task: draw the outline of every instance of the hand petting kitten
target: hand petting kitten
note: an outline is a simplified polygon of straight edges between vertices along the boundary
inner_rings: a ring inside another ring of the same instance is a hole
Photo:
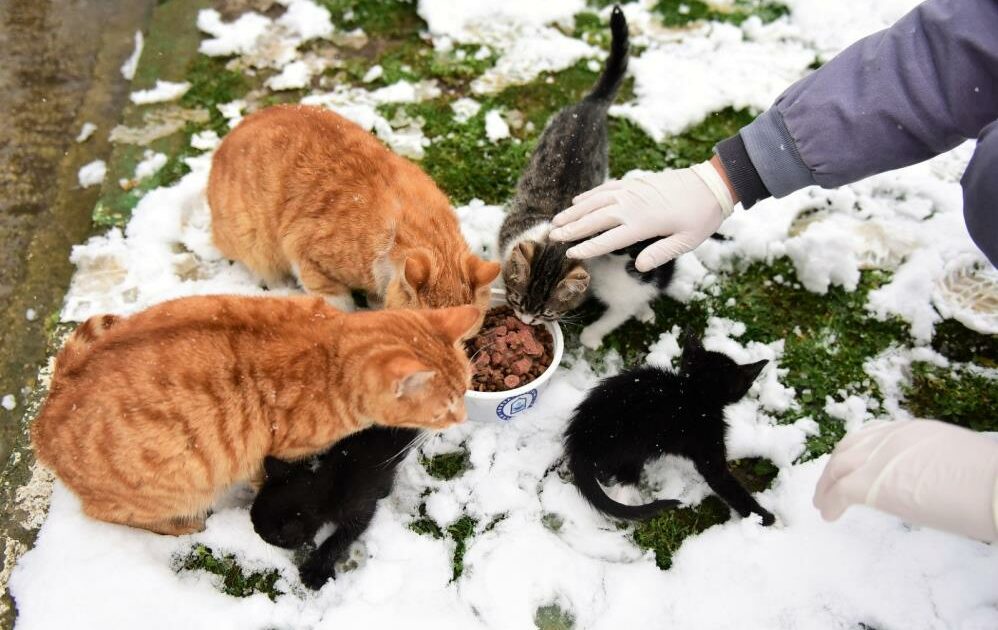
[[[548,236],[555,241],[573,241],[597,235],[569,249],[567,253],[570,258],[585,259],[617,251],[638,242],[658,237],[665,237],[644,248],[634,262],[638,272],[647,272],[693,249],[713,234],[732,211],[735,201],[734,194],[721,173],[723,169],[712,161],[698,164],[690,168],[643,174],[621,180],[611,180],[573,199],[574,205],[555,216],[551,223],[556,227]]]

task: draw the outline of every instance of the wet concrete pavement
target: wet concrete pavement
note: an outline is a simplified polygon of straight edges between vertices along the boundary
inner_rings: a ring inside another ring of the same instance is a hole
[[[134,33],[146,25],[156,0],[0,0],[0,276],[0,397],[12,394],[17,404],[11,411],[0,406],[0,492],[4,507],[0,522],[4,555],[0,583],[4,588],[15,558],[30,544],[33,533],[21,524],[25,515],[14,513],[14,491],[30,477],[30,455],[24,448],[26,441],[23,413],[40,366],[47,360],[46,320],[59,309],[73,269],[68,259],[72,245],[83,241],[91,231],[91,213],[100,188],[79,189],[76,170],[93,159],[106,159],[111,150],[107,138],[128,98],[129,86],[119,68],[132,52]],[[84,121],[97,124],[97,132],[83,144],[74,141]],[[13,618],[7,597],[0,606],[0,627],[11,627]]]

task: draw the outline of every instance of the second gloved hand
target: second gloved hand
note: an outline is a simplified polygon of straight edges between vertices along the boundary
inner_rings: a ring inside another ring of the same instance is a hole
[[[555,216],[552,222],[556,229],[551,231],[550,238],[559,241],[571,241],[598,235],[569,249],[568,256],[572,258],[587,258],[605,254],[654,237],[665,237],[644,249],[635,261],[637,271],[647,271],[693,249],[713,234],[732,210],[733,200],[723,180],[709,161],[690,168],[643,174],[623,180],[611,180],[575,198],[574,205]]]

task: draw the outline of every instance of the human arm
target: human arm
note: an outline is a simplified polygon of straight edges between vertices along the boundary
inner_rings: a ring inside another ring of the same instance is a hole
[[[907,420],[872,424],[846,436],[835,448],[816,487],[814,502],[825,520],[836,520],[850,505],[866,505],[895,515],[911,523],[924,525],[988,542],[998,541],[998,441],[977,432],[934,420]]]
[[[716,148],[726,167],[739,149],[746,153],[765,189],[762,194],[729,168],[731,178],[746,208],[767,194],[781,198],[800,188],[816,184],[829,189],[878,173],[919,162],[951,149],[968,138],[976,138],[985,126],[998,117],[998,2],[992,0],[926,0],[889,28],[859,40],[814,72],[789,87],[765,113]]]

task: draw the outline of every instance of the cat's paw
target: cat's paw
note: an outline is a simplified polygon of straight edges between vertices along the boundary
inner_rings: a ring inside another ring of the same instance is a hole
[[[656,321],[656,316],[654,311],[650,305],[646,305],[642,310],[640,310],[636,316],[636,319],[641,322],[647,324],[652,324]]]
[[[604,335],[603,335],[592,329],[592,327],[585,327],[580,335],[580,342],[588,348],[595,349],[601,346]]]
[[[767,511],[763,510],[759,515],[761,516],[763,526],[770,526],[774,525],[777,521],[776,517],[771,513]]]
[[[303,564],[299,570],[300,579],[304,585],[313,590],[319,590],[325,585],[327,581],[334,579],[335,575],[335,570],[331,567],[327,567],[324,562],[318,562],[310,559]]]

